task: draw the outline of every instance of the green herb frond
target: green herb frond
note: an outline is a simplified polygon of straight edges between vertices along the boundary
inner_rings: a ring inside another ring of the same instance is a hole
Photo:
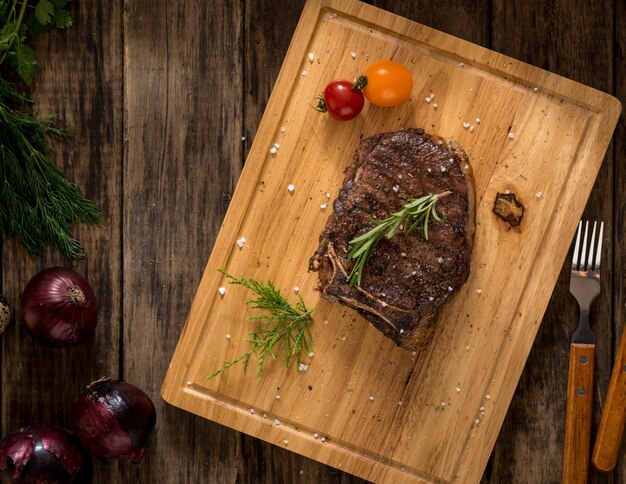
[[[428,226],[431,215],[437,222],[442,219],[436,211],[436,205],[439,199],[452,193],[448,191],[437,195],[428,195],[415,199],[411,199],[404,203],[402,209],[393,213],[384,220],[370,218],[370,222],[375,225],[371,230],[349,241],[352,248],[347,257],[348,261],[355,260],[354,265],[348,279],[351,286],[360,286],[364,267],[372,252],[378,243],[383,237],[390,239],[400,227],[407,235],[419,228],[423,229],[424,237],[428,241]]]
[[[262,282],[244,277],[236,278],[221,268],[219,271],[229,279],[229,284],[240,285],[252,291],[258,297],[244,301],[253,308],[268,312],[248,318],[257,322],[257,329],[249,334],[246,342],[252,345],[250,350],[234,360],[226,360],[223,367],[211,374],[208,380],[224,373],[227,369],[242,361],[245,375],[253,354],[257,358],[257,378],[261,379],[267,358],[276,359],[279,350],[283,352],[283,358],[287,369],[302,362],[302,357],[313,350],[313,342],[310,327],[314,308],[308,309],[303,299],[298,293],[298,302],[293,306],[270,281]]]

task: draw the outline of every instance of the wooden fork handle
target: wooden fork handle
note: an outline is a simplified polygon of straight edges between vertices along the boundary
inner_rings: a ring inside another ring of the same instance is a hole
[[[562,482],[566,484],[583,484],[587,482],[590,452],[590,444],[593,402],[593,394],[595,355],[595,344],[571,343],[570,352],[565,427]]]
[[[592,456],[592,462],[595,468],[601,471],[608,472],[614,468],[617,462],[626,416],[626,326],[623,332],[619,351],[616,357],[596,439]]]

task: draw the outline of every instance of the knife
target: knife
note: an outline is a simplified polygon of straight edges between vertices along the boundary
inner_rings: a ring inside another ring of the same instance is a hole
[[[626,325],[623,331],[619,350],[616,356],[611,378],[592,455],[592,465],[600,471],[609,472],[616,466],[626,418]]]

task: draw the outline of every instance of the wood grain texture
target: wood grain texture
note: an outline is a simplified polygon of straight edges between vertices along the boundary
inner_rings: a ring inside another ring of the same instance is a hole
[[[157,435],[150,443],[145,463],[136,468],[124,463],[95,461],[97,483],[121,482],[302,483],[361,483],[356,477],[161,403],[158,388],[243,164],[304,2],[253,0],[201,2],[173,2],[138,0],[71,3],[75,26],[68,31],[45,34],[35,41],[40,61],[34,93],[37,113],[61,112],[63,123],[77,132],[75,141],[57,146],[52,160],[104,208],[107,224],[103,229],[79,228],[77,232],[89,257],[74,267],[88,276],[104,306],[96,341],[67,353],[48,351],[31,343],[28,336],[15,325],[2,338],[1,432],[45,420],[68,425],[71,405],[86,382],[106,374],[118,374],[147,389],[159,407]],[[618,1],[583,2],[579,0],[557,1],[449,0],[444,7],[436,0],[375,0],[371,3],[427,25],[608,91],[625,101],[626,3]],[[569,272],[562,273],[483,479],[485,483],[558,482],[561,472],[567,351],[577,314],[568,292]],[[587,210],[591,217],[611,218],[611,255],[605,251],[602,294],[593,307],[592,326],[599,340],[594,416],[599,419],[613,359],[626,315],[624,307],[626,283],[626,131],[622,120],[616,130],[613,154],[601,170]],[[8,243],[3,249],[1,288],[15,306],[26,282],[38,269],[67,262],[49,252],[39,261],[30,260],[15,243]],[[626,452],[623,444],[616,470],[607,476],[591,471],[590,482],[626,482]],[[188,137],[178,133],[188,128],[196,133]],[[117,344],[124,325],[124,346]],[[134,121],[132,126],[123,127],[123,118]]]
[[[125,1],[124,32],[125,45],[124,66],[125,126],[124,188],[123,293],[127,295],[124,306],[123,375],[126,380],[142,387],[154,400],[158,414],[156,430],[142,466],[125,469],[124,482],[227,482],[235,480],[239,448],[237,435],[219,426],[178,411],[164,403],[159,396],[159,389],[201,272],[199,261],[208,257],[241,165],[242,87],[242,8],[241,4],[202,2],[172,2],[165,0]]]
[[[3,253],[3,290],[17,309],[20,294],[29,279],[41,269],[56,265],[68,265],[84,275],[93,287],[100,307],[96,336],[85,345],[60,350],[42,346],[27,335],[19,324],[14,324],[2,337],[2,411],[1,426],[3,434],[26,425],[51,422],[71,429],[72,407],[87,384],[105,375],[119,376],[119,340],[122,309],[121,278],[121,202],[122,112],[122,9],[118,1],[104,1],[94,3],[76,2],[70,4],[75,26],[67,31],[56,30],[33,38],[39,62],[31,95],[36,100],[35,115],[42,116],[58,112],[60,123],[74,132],[74,138],[67,142],[55,143],[51,158],[67,178],[77,184],[87,196],[101,207],[106,221],[103,227],[75,227],[73,231],[84,247],[87,258],[74,263],[64,260],[59,254],[48,251],[39,259],[31,258],[14,240],[5,245]],[[97,483],[114,482],[119,479],[117,462],[106,464],[94,460]]]
[[[563,458],[562,483],[567,484],[584,484],[588,482],[588,477],[591,443],[591,431],[593,404],[594,372],[595,366],[595,344],[586,344],[574,343],[570,345],[569,360],[569,372],[568,377]]]
[[[202,280],[163,389],[164,398],[178,406],[369,479],[478,479],[486,462],[561,264],[554,261],[553,252],[564,255],[612,132],[619,107],[609,96],[423,27],[347,0],[325,3],[309,2],[292,42]],[[432,126],[444,137],[458,139],[473,159],[479,200],[479,220],[473,266],[480,267],[442,317],[438,341],[415,361],[343,308],[319,300],[316,278],[302,273],[317,240],[295,234],[318,234],[327,218],[319,206],[325,192],[336,193],[359,136],[409,125]],[[262,389],[247,382],[241,372],[231,371],[215,380],[205,378],[225,359],[232,359],[244,351],[250,311],[241,305],[246,296],[241,288],[229,287],[222,299],[216,289],[225,284],[216,269],[225,267],[232,273],[272,281],[289,294],[296,284],[309,304],[318,308],[317,317],[334,323],[312,329],[318,342],[315,359],[305,376],[290,375],[278,365],[264,375]],[[364,69],[369,56],[393,56],[412,70],[419,107],[411,102],[392,111],[367,109],[353,126],[335,124],[311,110],[304,101],[313,99],[324,80]],[[506,231],[490,213],[494,192],[512,188],[526,200],[528,217],[521,233]],[[480,115],[482,121],[476,135],[464,129],[460,120]],[[421,102],[422,95],[437,90],[441,109],[435,110]],[[511,279],[503,267],[517,267],[518,277]],[[320,62],[309,63],[307,52],[318,52]],[[243,235],[247,240],[245,247],[237,249],[234,241]],[[274,157],[268,151],[276,141],[282,146]],[[544,274],[544,283],[528,276],[532,272]],[[298,187],[292,195],[285,188],[290,181]],[[328,439],[327,445],[314,437],[315,432]],[[469,326],[451,324],[467,318]],[[375,421],[361,420],[374,411]],[[520,299],[510,300],[512,294],[524,294]],[[546,165],[547,158],[563,161]],[[447,395],[457,386],[456,396]],[[273,214],[269,219],[256,214]]]
[[[595,468],[604,472],[608,472],[615,468],[619,456],[623,438],[623,434],[626,418],[626,331],[623,331],[619,348],[615,358],[613,370],[608,388],[592,454],[592,462]]]
[[[565,262],[517,390],[494,451],[488,480],[494,482],[524,483],[529,482],[558,482],[561,477],[569,344],[578,320],[578,310],[574,299],[569,292],[570,269]],[[611,20],[612,1],[590,2],[577,1],[559,2],[495,1],[493,5],[493,49],[612,93],[612,46],[613,28]],[[613,210],[614,176],[613,159],[610,148],[596,181],[584,215],[586,219],[606,221],[602,271],[602,291],[592,308],[591,320],[597,343],[596,366],[596,388],[594,394],[594,428],[598,422],[612,361],[613,284],[615,256],[613,252]],[[589,482],[607,482],[607,477],[591,470]]]
[[[614,178],[613,211],[615,228],[614,237],[615,248],[614,257],[614,278],[612,292],[612,299],[614,311],[613,325],[613,356],[617,358],[619,336],[623,333],[626,322],[626,205],[623,194],[626,193],[626,128],[623,110],[614,135],[614,161],[615,167]],[[626,79],[623,74],[626,70],[626,3],[617,1],[614,5],[615,13],[615,42],[613,71],[615,86],[615,95],[626,104]],[[626,445],[623,437],[616,469],[612,472],[615,482],[626,482]],[[606,391],[604,386],[601,391]]]

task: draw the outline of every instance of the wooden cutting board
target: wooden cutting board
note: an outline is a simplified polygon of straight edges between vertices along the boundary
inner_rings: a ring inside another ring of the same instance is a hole
[[[194,301],[162,390],[163,397],[173,405],[372,481],[387,482],[478,482],[487,462],[622,107],[614,97],[354,0],[309,0],[303,12]],[[441,316],[432,344],[418,356],[397,347],[350,309],[322,300],[316,291],[317,275],[306,270],[343,179],[343,172],[362,136],[415,126],[459,142],[471,157],[477,188],[477,227],[470,278]],[[245,340],[255,324],[247,319],[256,313],[243,303],[251,295],[241,287],[229,286],[217,269],[226,268],[231,274],[272,281],[294,302],[296,285],[308,306],[315,306],[313,333],[315,349],[307,372],[287,371],[280,359],[269,364],[261,381],[257,381],[254,369],[244,375],[240,366],[234,366],[221,377],[208,381],[208,375],[249,348]],[[372,61],[392,58],[407,66],[415,78],[411,100],[393,109],[368,105],[355,121],[340,123],[309,107],[328,81],[337,78],[353,79]],[[526,207],[522,226],[513,230],[491,213],[496,192],[514,191]],[[247,240],[242,249],[235,242],[242,236]],[[269,151],[276,142],[281,146],[274,155]],[[223,298],[217,291],[226,286]]]

